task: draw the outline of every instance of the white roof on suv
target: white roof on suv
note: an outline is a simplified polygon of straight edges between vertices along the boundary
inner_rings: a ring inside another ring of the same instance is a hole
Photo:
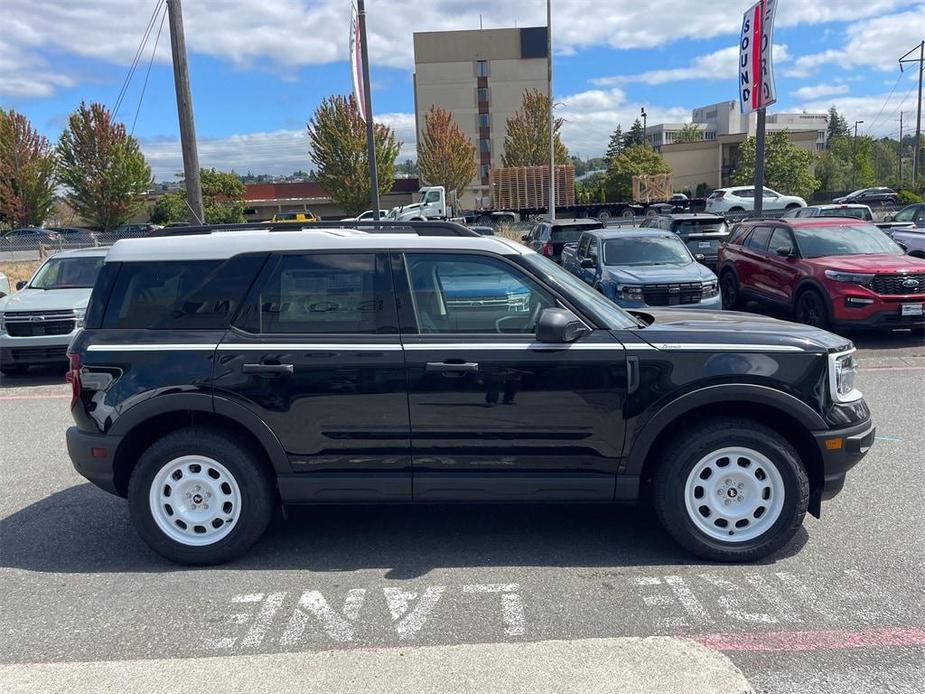
[[[450,237],[395,233],[367,233],[351,229],[283,231],[256,230],[216,232],[202,235],[183,235],[120,240],[110,249],[105,262],[123,262],[226,259],[243,253],[260,252],[334,250],[426,250],[478,250],[503,255],[522,255],[534,252],[515,242],[497,237]]]

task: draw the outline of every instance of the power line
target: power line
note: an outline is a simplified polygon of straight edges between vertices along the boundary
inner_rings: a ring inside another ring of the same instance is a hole
[[[159,11],[162,0],[157,0],[144,32],[132,62],[128,70],[117,97],[116,102],[111,112],[115,118],[119,110],[126,94],[139,60],[144,50]]]
[[[167,14],[166,9],[166,5],[164,5],[154,44],[151,53],[151,55],[140,94],[138,103],[134,117],[130,134],[133,135],[142,104],[151,70],[155,57],[161,31]]]
[[[903,76],[903,72],[900,72],[880,110],[877,116],[873,120],[866,130],[866,134],[869,136],[873,129],[874,125],[878,122],[895,91],[895,90]]]

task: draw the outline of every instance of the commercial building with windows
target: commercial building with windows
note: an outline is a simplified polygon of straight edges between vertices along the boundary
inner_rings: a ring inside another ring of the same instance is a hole
[[[414,33],[414,84],[416,127],[419,143],[425,123],[425,116],[433,105],[451,112],[456,123],[475,145],[478,164],[477,176],[466,189],[459,203],[463,208],[479,208],[487,206],[490,195],[488,175],[492,166],[501,166],[507,118],[520,108],[524,90],[535,89],[548,96],[547,51],[546,27],[515,28]]]

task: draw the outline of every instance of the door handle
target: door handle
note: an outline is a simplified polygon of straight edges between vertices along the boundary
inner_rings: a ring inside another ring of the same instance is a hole
[[[265,375],[292,375],[294,371],[293,364],[273,364],[247,363],[242,365],[242,372],[246,374]]]
[[[452,375],[473,374],[478,372],[478,363],[466,362],[426,362],[426,372],[438,372],[447,375]]]

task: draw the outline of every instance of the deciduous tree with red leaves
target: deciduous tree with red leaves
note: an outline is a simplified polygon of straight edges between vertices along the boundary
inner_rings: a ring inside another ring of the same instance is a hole
[[[14,226],[39,226],[47,218],[54,204],[56,165],[55,153],[48,139],[36,132],[27,118],[13,110],[6,111],[0,108],[0,218]]]
[[[59,181],[68,189],[67,199],[76,212],[91,225],[109,230],[125,222],[144,205],[143,196],[152,184],[151,170],[139,148],[137,140],[126,133],[125,125],[113,121],[110,113],[101,103],[82,104],[69,117],[67,129],[61,135],[57,148],[60,165]]]
[[[451,113],[437,106],[433,106],[425,116],[425,124],[418,150],[418,167],[422,179],[429,184],[443,186],[448,193],[460,194],[465,186],[472,181],[476,174],[476,166],[475,149],[471,141],[460,129],[454,120]]]

